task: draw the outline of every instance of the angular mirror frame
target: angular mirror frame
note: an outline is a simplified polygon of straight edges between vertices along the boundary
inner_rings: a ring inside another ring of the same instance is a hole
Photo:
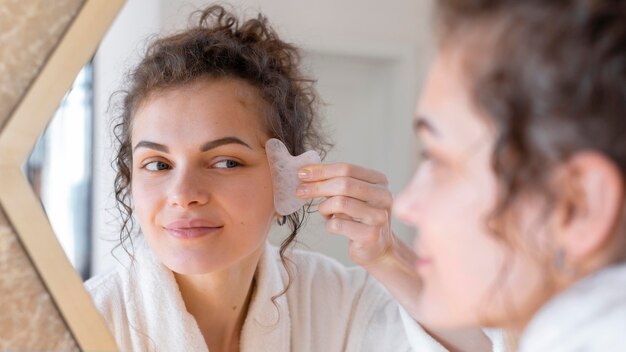
[[[93,55],[100,41],[123,5],[124,0],[85,0],[84,4],[16,107],[0,131],[0,204],[19,239],[73,337],[81,350],[117,351],[114,340],[84,287],[81,279],[68,260],[48,222],[47,217],[22,170],[24,164],[37,140],[54,114],[56,109],[82,67],[86,64]]]

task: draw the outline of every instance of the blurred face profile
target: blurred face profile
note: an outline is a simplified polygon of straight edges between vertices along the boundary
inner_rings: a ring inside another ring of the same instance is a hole
[[[414,122],[415,131],[423,146],[424,156],[411,181],[395,202],[394,211],[400,220],[416,229],[415,250],[419,258],[415,265],[423,281],[423,291],[415,299],[418,304],[422,322],[441,327],[461,327],[483,325],[511,326],[525,320],[537,304],[541,282],[541,270],[535,262],[502,242],[488,229],[488,222],[497,202],[497,179],[490,165],[496,136],[495,129],[473,104],[463,68],[461,50],[442,50],[432,65],[419,101]],[[530,203],[521,207],[528,209],[528,217],[532,218],[533,209]],[[525,226],[521,218],[521,228]]]
[[[133,152],[132,179],[132,197],[143,235],[160,260],[173,271],[182,274],[200,274],[225,269],[261,252],[274,216],[272,186],[264,145],[267,138],[261,115],[263,102],[254,88],[242,81],[233,79],[201,79],[185,85],[151,93],[134,114],[131,137]]]

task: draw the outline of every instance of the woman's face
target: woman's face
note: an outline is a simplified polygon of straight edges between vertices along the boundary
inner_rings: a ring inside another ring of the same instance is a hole
[[[132,197],[143,234],[151,248],[168,268],[180,274],[200,274],[225,269],[261,251],[274,216],[272,185],[264,145],[267,138],[262,121],[263,102],[255,88],[242,81],[233,79],[201,79],[187,85],[156,92],[144,100],[133,118],[131,139],[133,151],[132,182]]]
[[[488,219],[496,203],[498,183],[490,165],[495,138],[495,132],[472,104],[466,87],[459,53],[443,51],[433,64],[418,106],[414,126],[425,151],[425,157],[410,183],[396,201],[395,212],[400,219],[417,230],[415,250],[419,257],[416,266],[424,284],[422,293],[416,300],[421,320],[434,326],[451,327],[486,325],[513,325],[526,318],[537,297],[536,292],[540,284],[539,268],[532,260],[502,244],[487,228]]]

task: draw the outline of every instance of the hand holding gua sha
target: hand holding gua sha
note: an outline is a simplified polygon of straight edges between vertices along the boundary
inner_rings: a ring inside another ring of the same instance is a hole
[[[296,196],[296,188],[301,182],[298,176],[298,171],[302,166],[321,163],[321,159],[318,153],[314,151],[308,151],[298,156],[292,156],[285,145],[279,139],[269,139],[265,146],[270,168],[273,185],[274,199],[274,205],[277,213],[284,216],[292,214],[304,206],[307,201]]]

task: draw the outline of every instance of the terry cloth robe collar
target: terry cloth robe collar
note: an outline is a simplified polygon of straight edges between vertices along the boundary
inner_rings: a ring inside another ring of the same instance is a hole
[[[579,351],[598,352],[626,350],[626,264],[620,264],[599,271],[581,280],[570,288],[559,294],[542,307],[529,324],[520,341],[520,351],[525,352],[543,351],[560,352],[575,352]]]
[[[277,249],[267,244],[260,260],[255,277],[255,284],[256,288],[253,294],[246,319],[242,330],[240,351],[244,352],[251,351],[291,351],[291,330],[290,314],[286,294],[282,294],[272,302],[272,298],[283,291],[287,281],[286,275],[281,275],[280,258]]]
[[[193,316],[187,311],[178,286],[172,271],[163,265],[145,244],[137,248],[136,255],[137,261],[130,265],[130,285],[135,287],[130,287],[124,292],[129,292],[130,296],[126,297],[128,306],[128,317],[131,328],[151,332],[147,339],[153,343],[148,350],[159,351],[176,351],[180,350],[209,352],[203,336]],[[290,319],[286,295],[280,295],[272,304],[272,298],[283,290],[286,280],[281,276],[280,261],[276,248],[266,245],[255,274],[255,290],[252,295],[247,317],[242,328],[240,352],[265,350],[270,351],[290,351]],[[138,346],[143,344],[138,341],[133,341],[133,345]],[[140,293],[151,293],[145,296]]]

